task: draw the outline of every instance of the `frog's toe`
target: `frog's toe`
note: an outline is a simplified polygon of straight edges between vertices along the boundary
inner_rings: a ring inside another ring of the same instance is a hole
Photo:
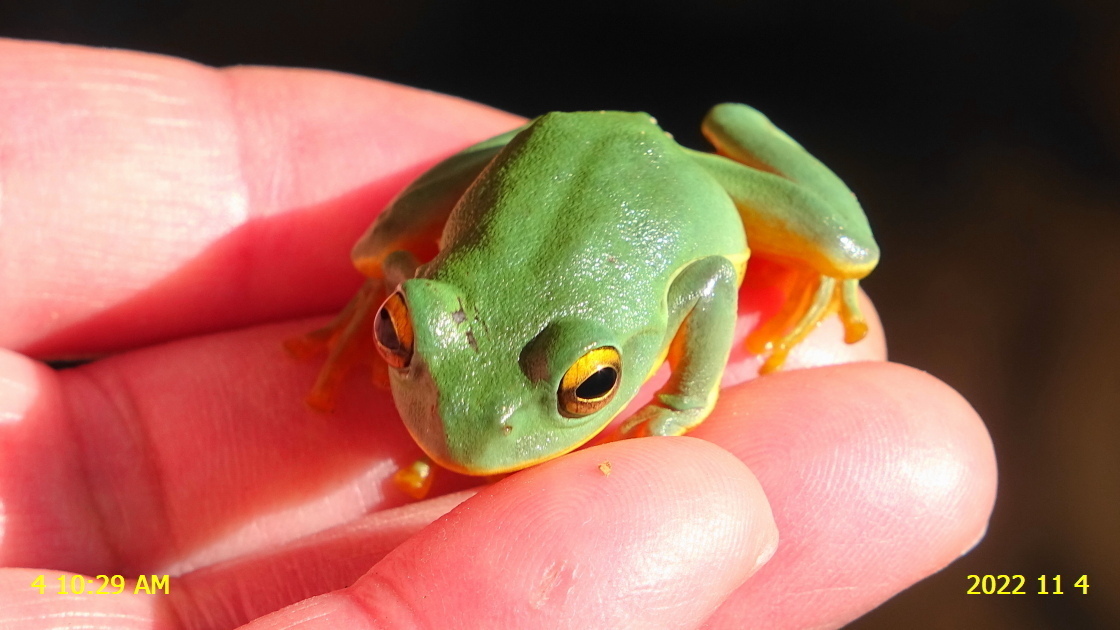
[[[845,343],[856,343],[867,334],[868,326],[858,304],[858,280],[835,278],[830,276],[804,274],[794,285],[781,312],[751,333],[747,339],[748,350],[756,354],[769,354],[759,371],[763,374],[773,372],[783,365],[790,351],[813,331],[819,323],[833,313],[839,313],[845,328]]]
[[[400,490],[416,500],[423,500],[430,491],[435,474],[434,468],[430,460],[425,457],[414,462],[409,466],[401,468],[394,474],[392,479],[395,486]]]
[[[623,438],[654,436],[677,436],[682,435],[702,422],[709,412],[710,408],[697,408],[680,410],[671,408],[658,403],[652,403],[642,408],[635,414],[624,422],[619,429],[618,437]]]
[[[324,327],[299,336],[286,339],[283,343],[284,349],[293,357],[298,360],[305,360],[325,351],[328,347],[334,331],[329,327]]]
[[[326,350],[330,351],[328,357],[319,373],[311,391],[305,399],[310,408],[328,412],[334,408],[335,395],[344,377],[355,365],[375,356],[372,337],[372,324],[379,299],[383,292],[378,285],[368,281],[355,297],[337,317],[324,327],[301,336],[286,340],[283,345],[290,354],[298,359],[306,358]],[[387,373],[379,376],[375,362],[373,378],[375,383],[388,381]]]
[[[391,386],[387,362],[386,364],[383,360],[374,360],[371,367],[371,382],[380,389],[385,390],[389,390]]]
[[[335,404],[335,387],[329,386],[320,386],[318,381],[304,399],[307,406],[317,411],[326,412],[330,412],[334,410]]]
[[[855,343],[863,339],[869,331],[869,327],[858,303],[858,279],[846,279],[842,281],[839,312],[845,328],[845,342],[849,344]]]

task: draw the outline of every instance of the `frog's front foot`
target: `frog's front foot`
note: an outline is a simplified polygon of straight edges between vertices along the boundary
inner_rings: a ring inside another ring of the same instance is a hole
[[[375,356],[372,339],[372,320],[383,294],[380,284],[368,280],[358,293],[338,316],[324,327],[301,336],[287,340],[284,344],[285,349],[297,359],[305,359],[325,350],[329,351],[329,356],[306,399],[308,406],[323,411],[333,410],[335,396],[342,379],[349,370],[366,358]],[[373,382],[388,386],[388,377],[383,363],[373,361]]]
[[[685,401],[685,397],[668,394],[662,394],[653,402],[643,407],[620,426],[617,437],[622,438],[653,436],[679,436],[698,425],[710,414],[715,402],[714,395],[710,401],[692,401],[692,405]]]
[[[435,470],[433,464],[426,456],[401,469],[394,474],[392,479],[395,486],[400,490],[417,500],[425,499],[429,492],[435,475]]]

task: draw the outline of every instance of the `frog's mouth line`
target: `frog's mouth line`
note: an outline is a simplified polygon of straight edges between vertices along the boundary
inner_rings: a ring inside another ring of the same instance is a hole
[[[561,449],[530,460],[523,460],[513,465],[488,468],[470,468],[454,462],[435,452],[426,445],[424,440],[418,437],[406,421],[405,426],[413,440],[430,459],[442,468],[461,474],[471,476],[487,476],[508,474],[532,467],[567,454],[578,449],[600,435],[627,406],[623,405],[620,409],[605,420],[585,438]],[[511,427],[509,431],[503,431],[503,437],[511,435],[516,430]],[[445,435],[443,442],[447,443]]]

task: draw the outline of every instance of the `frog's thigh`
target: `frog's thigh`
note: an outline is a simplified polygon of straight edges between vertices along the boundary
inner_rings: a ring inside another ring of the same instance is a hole
[[[842,180],[760,112],[746,105],[735,103],[723,103],[712,108],[703,121],[702,130],[706,138],[716,147],[718,152],[734,161],[754,169],[780,175],[832,202],[834,211],[861,216],[862,212],[848,188]]]
[[[701,422],[710,412],[716,401],[720,382],[731,347],[737,311],[739,277],[733,264],[724,256],[711,256],[692,263],[678,275],[671,286],[668,294],[669,320],[668,358],[672,376],[651,402],[623,424],[621,431],[625,436],[656,435],[681,435]]]
[[[859,279],[868,274],[878,262],[879,251],[861,208],[846,187],[838,196],[824,195],[813,188],[780,175],[750,167],[719,155],[696,152],[689,153],[723,188],[735,205],[745,228],[752,251],[774,258],[797,261],[819,274],[839,278]]]

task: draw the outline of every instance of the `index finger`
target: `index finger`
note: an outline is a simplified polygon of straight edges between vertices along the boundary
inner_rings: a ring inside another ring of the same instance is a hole
[[[312,70],[242,67],[219,70],[164,56],[43,43],[0,40],[0,296],[0,346],[41,357],[95,354],[198,333],[328,311],[345,301],[359,282],[346,253],[374,215],[398,189],[441,156],[519,124],[518,117],[455,98],[355,76]]]

